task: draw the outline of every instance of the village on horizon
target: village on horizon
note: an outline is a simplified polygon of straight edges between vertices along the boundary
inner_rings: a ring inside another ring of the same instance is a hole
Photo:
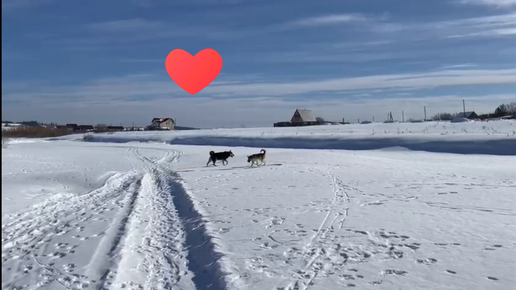
[[[176,119],[169,117],[156,117],[151,120],[151,124],[143,127],[135,126],[117,126],[101,124],[93,125],[84,125],[73,123],[64,124],[64,125],[52,123],[48,124],[34,121],[26,122],[22,122],[2,121],[2,127],[25,126],[35,126],[59,129],[66,129],[74,133],[89,132],[105,132],[128,131],[187,130],[198,130],[199,128],[177,126]],[[382,123],[416,123],[434,121],[466,122],[471,121],[487,121],[501,119],[516,119],[516,102],[501,105],[496,108],[493,113],[483,114],[478,114],[474,111],[466,111],[465,101],[463,99],[463,112],[453,114],[447,113],[439,113],[428,119],[427,114],[426,107],[423,107],[424,111],[424,119],[411,119],[405,120],[404,110],[401,113],[401,120],[394,120],[392,112],[388,112],[386,120]],[[283,121],[274,123],[272,127],[295,127],[304,126],[327,125],[364,124],[378,123],[373,115],[372,120],[367,120],[352,122],[348,121],[344,118],[340,121],[327,121],[321,117],[314,117],[311,110],[305,109],[296,109],[290,121]]]

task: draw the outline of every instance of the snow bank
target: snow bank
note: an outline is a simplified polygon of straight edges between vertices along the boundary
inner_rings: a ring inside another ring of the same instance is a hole
[[[112,134],[91,134],[87,141],[96,142],[112,142],[116,143],[137,142],[156,142],[183,145],[236,146],[271,148],[318,149],[364,150],[375,150],[393,147],[400,147],[412,150],[443,153],[469,154],[506,155],[516,155],[516,121],[497,121],[495,122],[454,123],[446,122],[414,123],[351,125],[286,128],[215,129],[209,130],[158,132],[119,132]],[[64,137],[70,140],[82,140],[79,135]]]

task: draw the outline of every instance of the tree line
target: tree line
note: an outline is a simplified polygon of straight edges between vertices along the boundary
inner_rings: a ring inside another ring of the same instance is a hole
[[[499,105],[492,113],[484,114],[479,115],[479,119],[498,118],[507,116],[511,116],[516,119],[516,102],[510,102],[512,103],[503,104]],[[438,113],[430,119],[436,121],[441,120],[446,121],[454,119],[459,113],[452,114],[450,113]]]

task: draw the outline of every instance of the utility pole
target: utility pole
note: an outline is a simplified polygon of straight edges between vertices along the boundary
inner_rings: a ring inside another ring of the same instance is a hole
[[[402,109],[402,122],[405,122],[404,117],[404,112]]]
[[[463,109],[464,117],[463,115],[464,119],[466,116],[465,112],[466,114],[465,107],[465,101],[463,98]]]
[[[373,115],[373,124],[375,121],[375,117]]]
[[[392,112],[389,112],[388,115],[388,119],[389,123],[393,123],[394,121],[392,116]]]
[[[425,107],[424,105],[424,121],[428,120],[427,119],[426,105]]]

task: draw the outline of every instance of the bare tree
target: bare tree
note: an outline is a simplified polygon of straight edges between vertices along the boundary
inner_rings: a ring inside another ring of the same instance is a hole
[[[107,130],[107,125],[105,124],[98,124],[94,126],[94,131],[99,132],[106,132]]]
[[[448,121],[453,119],[454,117],[454,115],[449,113],[438,113],[432,117],[432,120],[437,121],[442,121],[440,120]]]
[[[494,115],[498,117],[506,116],[507,115],[516,114],[516,102],[512,102],[507,104],[502,104],[497,107],[494,112]]]
[[[494,114],[499,117],[507,115],[509,113],[509,109],[507,105],[506,104],[502,104],[496,108]]]
[[[512,102],[508,104],[507,105],[509,113],[516,114],[516,102]]]

